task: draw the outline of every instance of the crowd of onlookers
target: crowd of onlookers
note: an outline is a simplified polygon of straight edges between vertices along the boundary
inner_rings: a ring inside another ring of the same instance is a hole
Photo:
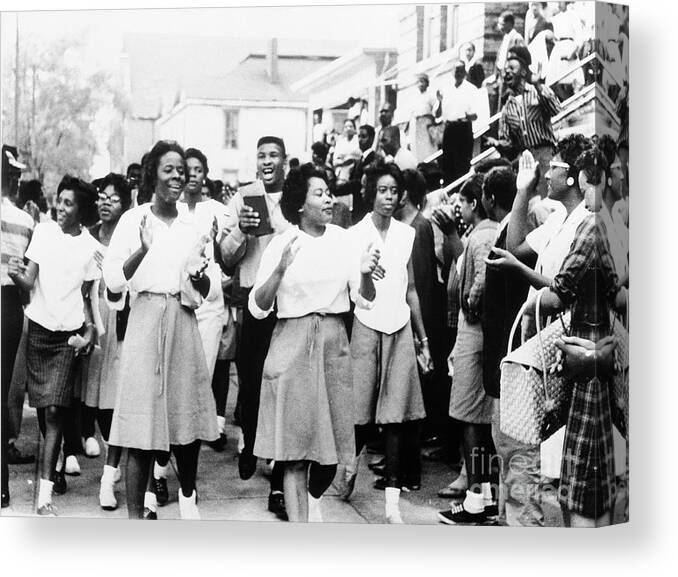
[[[255,474],[258,457],[271,464],[269,510],[283,520],[322,521],[321,497],[334,480],[344,500],[351,499],[365,446],[384,457],[368,464],[384,497],[386,521],[400,523],[400,493],[421,489],[422,459],[448,462],[452,481],[438,493],[454,503],[438,517],[447,524],[543,525],[545,492],[556,487],[565,525],[586,526],[611,523],[627,464],[619,452],[629,434],[617,381],[624,376],[616,327],[627,320],[628,256],[628,120],[625,85],[615,95],[622,126],[620,137],[571,135],[557,139],[551,121],[579,81],[574,77],[550,84],[551,60],[580,58],[586,32],[569,2],[550,14],[543,3],[530,3],[523,40],[508,12],[499,19],[504,38],[497,60],[500,117],[495,135],[485,139],[493,152],[473,164],[474,124],[489,114],[482,68],[468,42],[453,69],[453,86],[433,94],[426,74],[419,77],[420,98],[405,132],[393,124],[392,103],[381,105],[378,127],[369,124],[364,101],[354,98],[339,137],[315,130],[309,163],[289,158],[282,138],[262,135],[257,144],[257,180],[236,186],[209,178],[208,159],[200,150],[161,140],[123,175],[113,173],[90,182],[64,175],[50,208],[38,180],[19,181],[24,167],[15,148],[2,147],[2,501],[9,505],[8,465],[34,461],[16,448],[25,393],[37,413],[43,441],[36,513],[54,516],[53,495],[67,491],[66,476],[79,473],[78,455],[100,456],[97,425],[106,447],[98,501],[104,510],[116,509],[121,458],[126,452],[125,487],[129,517],[152,519],[168,500],[167,477],[173,454],[181,487],[178,497],[182,519],[198,519],[197,472],[201,441],[220,453],[226,446],[226,408],[232,363],[237,374],[238,469],[243,481]],[[557,344],[559,361],[547,369],[562,376],[568,392],[559,431],[537,444],[515,439],[502,428],[501,363],[509,351],[536,334],[544,319],[568,313],[569,322]],[[435,127],[442,127],[440,159],[421,162]],[[617,58],[610,38],[604,58]],[[534,45],[540,38],[547,49],[541,56]]]

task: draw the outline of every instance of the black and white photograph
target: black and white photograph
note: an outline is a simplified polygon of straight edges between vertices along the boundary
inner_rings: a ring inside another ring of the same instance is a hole
[[[416,525],[585,528],[605,527],[629,522],[629,6],[579,1],[429,4],[43,10],[6,9],[0,14],[2,174],[1,238],[2,517]]]

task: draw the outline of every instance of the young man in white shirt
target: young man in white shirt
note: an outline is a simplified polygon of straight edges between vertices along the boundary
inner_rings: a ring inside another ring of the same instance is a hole
[[[286,154],[284,140],[274,136],[265,136],[259,139],[257,147],[257,171],[265,191],[265,197],[273,233],[256,237],[256,231],[261,222],[261,216],[243,201],[243,189],[239,190],[231,200],[227,217],[227,233],[220,244],[223,261],[226,267],[233,269],[241,294],[234,294],[234,304],[242,309],[242,329],[237,364],[241,382],[240,399],[240,419],[244,437],[244,447],[239,458],[239,473],[242,480],[250,479],[256,470],[257,459],[253,453],[257,424],[262,372],[276,318],[274,313],[262,320],[255,319],[248,310],[247,303],[249,292],[254,284],[262,255],[274,235],[284,232],[291,224],[283,217],[280,207],[280,201],[285,174]],[[276,464],[271,479],[271,491],[269,495],[268,509],[281,519],[287,520],[283,494],[283,468]]]
[[[473,123],[478,117],[478,89],[466,80],[466,66],[461,60],[454,64],[453,85],[438,94],[441,104],[442,118],[445,122],[445,130],[443,136],[443,146],[442,167],[446,182],[449,183],[468,172],[473,150]]]

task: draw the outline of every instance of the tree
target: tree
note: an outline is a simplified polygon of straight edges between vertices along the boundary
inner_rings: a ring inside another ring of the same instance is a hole
[[[18,124],[19,134],[17,145],[22,159],[27,165],[31,177],[39,179],[48,193],[54,190],[61,177],[67,173],[89,180],[93,158],[97,151],[93,120],[99,111],[107,107],[123,115],[126,104],[118,79],[108,71],[86,73],[81,66],[85,47],[78,39],[65,37],[42,44],[24,34],[20,39],[19,68],[16,72],[15,51],[5,51],[6,59],[3,63],[2,90],[4,95],[2,121],[3,134],[14,135],[16,123],[14,97],[15,82],[19,82],[20,103]],[[115,143],[109,141],[109,146],[115,147]]]

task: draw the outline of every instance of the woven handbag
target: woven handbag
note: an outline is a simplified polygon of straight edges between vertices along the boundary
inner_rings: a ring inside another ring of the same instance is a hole
[[[500,428],[503,433],[525,444],[537,445],[548,438],[566,423],[569,407],[570,391],[561,375],[549,374],[548,368],[554,364],[557,359],[556,340],[568,331],[570,313],[559,315],[559,319],[542,329],[540,315],[540,306],[542,291],[537,294],[536,315],[537,334],[525,342],[515,350],[511,350],[515,333],[527,306],[527,301],[520,309],[513,324],[509,338],[507,356],[501,361],[500,395]]]

